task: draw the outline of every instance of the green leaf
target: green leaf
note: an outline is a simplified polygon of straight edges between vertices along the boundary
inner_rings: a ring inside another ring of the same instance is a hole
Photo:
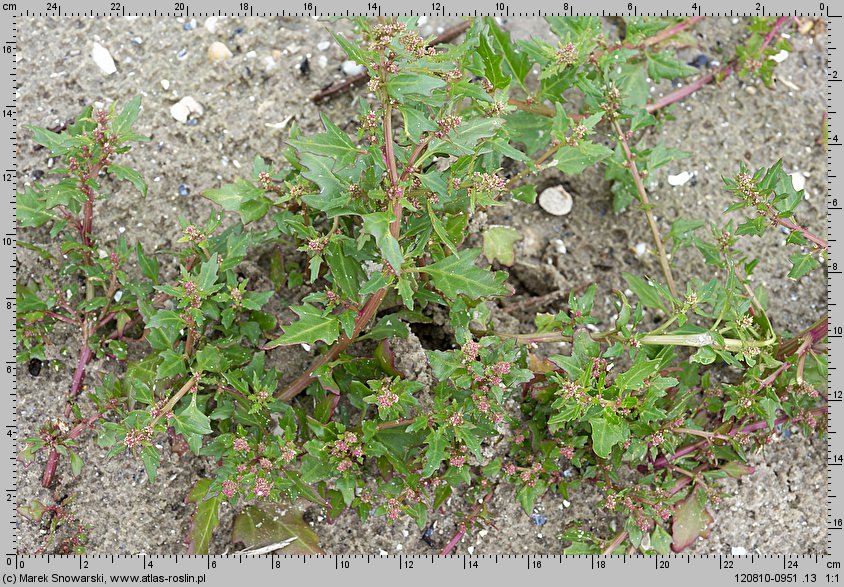
[[[358,148],[347,134],[329,119],[325,114],[321,112],[321,118],[326,132],[313,135],[307,138],[301,138],[291,141],[291,144],[299,150],[330,158],[335,162],[335,168],[339,169],[353,165],[359,155],[366,152]]]
[[[201,372],[219,372],[223,371],[222,356],[218,348],[212,344],[208,344],[196,353],[196,367]]]
[[[197,281],[197,286],[201,292],[207,293],[211,293],[217,290],[221,286],[215,286],[217,280],[219,267],[218,262],[218,258],[216,254],[212,254],[210,258],[201,264],[200,271]]]
[[[648,73],[651,78],[657,82],[663,79],[667,79],[672,80],[697,74],[697,69],[673,57],[667,52],[659,52],[647,55],[648,67]]]
[[[16,199],[16,213],[17,219],[23,228],[37,227],[42,225],[53,217],[45,211],[45,206],[38,193],[33,190],[31,186],[27,186],[23,193],[18,192]]]
[[[329,158],[308,153],[301,153],[300,160],[306,170],[302,172],[302,176],[320,186],[320,193],[302,196],[302,200],[309,206],[325,212],[339,209],[347,205],[350,199],[347,188],[333,172],[334,161]]]
[[[232,543],[242,542],[248,552],[259,550],[267,554],[277,553],[287,555],[321,555],[325,554],[319,543],[319,537],[304,519],[304,508],[298,504],[292,505],[286,504],[280,505],[266,503],[259,506],[248,506],[235,517],[232,534]]]
[[[710,531],[709,526],[715,521],[703,504],[705,495],[695,489],[674,508],[672,534],[673,542],[671,548],[676,554],[690,546],[700,537],[708,538]]]
[[[514,249],[515,243],[522,239],[520,232],[511,227],[503,226],[495,226],[488,229],[483,232],[483,252],[489,262],[492,263],[497,259],[505,266],[512,266],[515,260],[515,254]]]
[[[390,77],[386,84],[386,88],[390,96],[403,103],[407,96],[414,95],[430,96],[432,91],[438,88],[445,86],[445,82],[439,78],[417,73],[400,73]]]
[[[194,395],[191,401],[187,407],[178,414],[173,417],[171,421],[176,431],[186,437],[193,434],[202,435],[206,435],[211,433],[210,418],[200,411],[196,403],[196,398]]]
[[[515,200],[521,201],[530,204],[535,204],[537,197],[536,186],[532,184],[527,184],[516,188],[512,191],[512,195]]]
[[[148,257],[144,253],[141,243],[139,241],[136,246],[136,253],[141,270],[143,275],[155,283],[158,283],[159,271],[159,262],[155,256]]]
[[[382,317],[376,324],[366,335],[359,338],[359,340],[369,339],[376,340],[380,340],[391,337],[407,338],[409,335],[409,330],[406,324],[394,314]]]
[[[448,445],[448,440],[443,429],[436,429],[429,434],[426,439],[427,448],[426,452],[425,463],[422,473],[423,478],[429,477],[438,470],[445,457],[445,450]]]
[[[480,249],[467,249],[459,255],[455,254],[445,258],[431,265],[419,268],[419,271],[429,274],[434,282],[435,287],[448,297],[454,299],[463,294],[472,299],[478,299],[489,296],[505,296],[509,291],[502,285],[506,275],[489,271],[475,266],[474,262],[481,253]]]
[[[80,473],[84,465],[82,458],[74,451],[68,451],[69,453],[71,467],[71,471],[74,476],[78,476]]]
[[[225,497],[221,494],[205,500],[204,498],[211,484],[211,480],[201,478],[187,497],[186,502],[196,504],[196,509],[191,518],[191,525],[189,529],[187,538],[188,548],[188,554],[203,555],[208,554],[209,545],[214,531],[219,524],[219,507]]]
[[[147,184],[139,172],[133,169],[120,165],[112,164],[108,166],[108,172],[119,179],[128,181],[146,197],[148,189]]]
[[[665,311],[665,306],[657,288],[638,276],[629,273],[623,272],[622,275],[630,288],[637,296],[643,305],[647,307],[658,309]]]
[[[141,450],[141,457],[150,483],[155,483],[156,475],[160,462],[160,452],[154,445],[144,445]]]
[[[120,114],[114,120],[112,125],[115,133],[119,135],[123,135],[129,132],[132,126],[136,121],[138,117],[141,103],[141,96],[137,95],[124,105]]]
[[[427,204],[428,213],[434,230],[441,240],[453,253],[457,253],[457,249],[450,239],[446,229],[429,202]]]
[[[788,274],[789,278],[797,280],[804,276],[821,265],[819,262],[812,254],[802,254],[798,253],[791,256],[790,259],[792,267]]]
[[[337,317],[330,314],[326,315],[311,304],[292,307],[293,311],[299,316],[299,320],[286,327],[283,335],[267,344],[265,348],[269,349],[284,345],[300,344],[304,343],[313,344],[320,340],[328,344],[333,344],[339,336],[339,321]]]
[[[225,185],[216,189],[207,190],[202,193],[204,197],[221,206],[223,209],[240,213],[244,203],[253,201],[259,198],[263,198],[264,190],[248,181],[240,178],[233,183]]]
[[[186,324],[178,313],[172,310],[158,310],[147,322],[147,326],[150,328],[174,329],[176,330],[180,329]]]
[[[619,417],[610,411],[605,411],[601,417],[591,418],[589,422],[592,428],[592,434],[593,450],[595,454],[604,459],[608,458],[613,447],[625,439],[625,429]]]
[[[396,274],[400,274],[402,265],[404,260],[399,243],[390,231],[390,225],[394,218],[391,212],[377,212],[368,214],[362,216],[364,224],[364,230],[375,238],[377,244],[384,258],[392,267]]]
[[[587,140],[583,140],[575,147],[569,146],[565,146],[559,149],[554,158],[556,162],[556,167],[565,173],[571,175],[575,175],[579,174],[588,167],[598,162],[605,160],[612,156],[613,151],[604,145],[597,144]]]
[[[504,89],[509,85],[511,78],[504,74],[501,64],[504,57],[499,52],[495,50],[485,36],[481,36],[479,40],[479,45],[477,52],[484,66],[484,73],[489,82],[497,89]]]
[[[506,71],[515,77],[520,86],[524,88],[524,81],[531,68],[531,63],[526,55],[520,52],[512,41],[509,33],[503,31],[492,17],[486,17],[485,21],[489,28],[489,32],[492,34],[497,51],[496,52],[502,55]]]
[[[650,360],[648,361],[642,361],[635,364],[627,371],[618,375],[616,379],[615,384],[620,391],[640,389],[645,379],[657,373],[661,362],[657,360]]]
[[[336,241],[331,241],[326,250],[325,258],[328,265],[331,270],[330,277],[345,296],[352,300],[357,300],[361,283],[365,277],[359,262],[354,259],[343,243]]]
[[[171,349],[167,349],[160,354],[161,361],[158,366],[156,374],[156,379],[164,379],[183,374],[187,371],[185,366],[184,355]]]

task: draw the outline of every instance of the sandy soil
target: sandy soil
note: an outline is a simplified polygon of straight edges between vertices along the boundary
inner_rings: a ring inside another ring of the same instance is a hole
[[[34,18],[20,22],[19,92],[20,122],[49,127],[63,123],[91,102],[122,103],[138,93],[144,97],[138,130],[152,139],[129,155],[129,160],[151,183],[146,201],[126,186],[114,186],[116,196],[97,212],[96,227],[104,244],[122,235],[150,250],[171,247],[178,234],[178,217],[205,218],[213,206],[198,193],[246,173],[255,154],[276,159],[288,130],[279,123],[295,121],[305,132],[317,131],[322,110],[342,127],[353,128],[355,92],[316,107],[307,98],[324,86],[343,77],[340,66],[345,57],[326,27],[348,28],[347,23],[323,23],[308,19],[219,18],[214,32],[182,20]],[[659,172],[652,196],[663,232],[678,215],[719,221],[727,200],[719,177],[734,174],[742,159],[752,167],[768,165],[784,156],[787,171],[800,171],[807,179],[803,223],[823,233],[825,220],[825,156],[817,141],[824,107],[824,36],[793,38],[794,50],[778,68],[779,81],[773,90],[729,78],[718,87],[707,87],[674,110],[674,119],[642,139],[651,145],[661,139],[692,154]],[[516,227],[523,235],[511,276],[518,301],[592,281],[599,282],[599,310],[610,316],[610,289],[623,287],[620,271],[658,275],[656,258],[636,255],[635,244],[651,242],[641,214],[613,215],[609,186],[594,169],[574,179],[550,172],[537,182],[540,188],[561,182],[574,197],[574,211],[563,218],[550,216],[538,207],[519,203],[489,212],[487,222]],[[195,481],[210,472],[211,463],[188,455],[181,457],[165,448],[157,483],[148,484],[141,462],[125,455],[106,462],[103,451],[89,440],[82,451],[87,466],[73,479],[63,466],[56,494],[74,494],[80,517],[91,525],[90,553],[181,553],[191,508],[183,500]],[[825,442],[793,436],[779,440],[754,457],[756,476],[723,485],[726,497],[716,512],[713,539],[694,545],[692,552],[728,553],[736,547],[759,553],[819,553],[825,550]],[[565,546],[557,537],[568,522],[582,520],[586,529],[606,530],[607,519],[594,508],[598,497],[587,486],[569,498],[547,495],[536,508],[548,521],[538,527],[519,508],[509,488],[494,498],[495,527],[467,537],[456,552],[495,553],[558,553]],[[827,305],[823,272],[798,284],[787,279],[788,265],[783,234],[748,243],[762,261],[755,274],[770,293],[771,315],[783,319],[779,326],[796,332],[812,323]],[[359,523],[350,513],[328,526],[317,512],[310,517],[329,553],[433,553],[412,521]],[[30,436],[46,418],[59,415],[77,353],[77,340],[59,332],[48,352],[53,362],[33,378],[24,367],[19,372],[21,436]],[[732,54],[732,45],[742,34],[742,23],[711,18],[697,27],[681,54],[690,61],[701,53],[716,60]],[[36,151],[24,132],[19,143],[19,188],[52,165],[44,151]],[[170,115],[170,106],[185,96],[192,96],[205,108],[196,125],[179,124]],[[41,463],[21,472],[19,498],[22,503],[48,496],[39,483]],[[453,512],[461,505],[457,497],[438,518],[433,542],[440,548],[454,532]],[[289,380],[311,359],[303,350],[292,350],[273,358]],[[683,251],[673,260],[684,279],[707,272],[696,252]],[[106,77],[89,56],[95,40],[110,50],[119,71]],[[45,269],[33,254],[20,250],[19,275],[24,280],[39,280]],[[19,527],[21,551],[33,552],[42,541],[40,526],[25,522]],[[512,331],[529,329],[530,315],[496,310],[496,321]],[[235,55],[229,62],[210,66],[205,55],[212,41],[223,41]],[[226,510],[212,551],[230,552],[231,511]],[[518,35],[543,34],[542,23],[525,19],[505,24]],[[441,343],[433,333],[419,330],[407,350]],[[683,171],[696,172],[695,178],[682,187],[669,187],[665,176]],[[25,239],[43,246],[51,245],[46,231],[29,232]],[[552,301],[533,310],[556,311],[562,302]],[[425,34],[451,22],[431,20]],[[114,366],[94,363],[93,376]],[[286,301],[296,301],[304,292],[293,291]],[[260,259],[252,269],[261,277]]]

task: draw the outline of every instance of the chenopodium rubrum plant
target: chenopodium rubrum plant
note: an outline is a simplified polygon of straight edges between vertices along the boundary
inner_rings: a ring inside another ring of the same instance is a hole
[[[80,436],[115,406],[116,397],[101,397],[94,416],[84,417],[77,401],[85,383],[87,367],[92,360],[105,357],[120,361],[127,359],[129,334],[137,322],[136,282],[124,269],[133,251],[122,236],[109,251],[99,243],[94,228],[94,206],[109,196],[102,191],[117,181],[128,181],[145,196],[147,185],[137,172],[115,162],[130,149],[130,143],[146,139],[131,131],[140,109],[140,98],[135,98],[120,111],[87,108],[60,134],[39,127],[29,127],[38,143],[61,163],[50,172],[63,178],[49,186],[36,182],[17,195],[17,218],[22,228],[35,228],[50,223],[49,237],[61,243],[57,251],[20,240],[19,245],[35,252],[47,265],[41,284],[17,282],[17,362],[48,361],[47,349],[58,325],[79,331],[80,344],[62,419],[54,418],[44,423],[37,437],[27,439],[20,455],[21,461],[28,463],[41,451],[49,454],[41,485],[50,487],[62,456],[68,458],[73,472],[78,473],[84,463],[74,450]],[[144,256],[139,246],[136,254]]]
[[[474,19],[462,44],[433,49],[414,32],[414,19],[375,23],[356,18],[361,41],[335,37],[351,59],[367,66],[373,103],[361,99],[357,136],[352,136],[323,116],[324,132],[304,137],[295,127],[280,161],[255,160],[251,177],[203,194],[241,219],[224,229],[215,213],[203,227],[184,222],[177,281],[160,284],[157,258],[135,251],[146,280],[125,285],[133,300],[130,320],[143,321],[150,354],[128,366],[125,378],[105,377],[94,396],[120,419],[102,423],[98,440],[114,454],[130,449],[140,454],[152,479],[161,457],[152,440],[165,432],[218,463],[215,478],[201,481],[190,499],[199,503],[197,528],[213,529],[221,502],[306,499],[323,506],[331,518],[352,507],[360,515],[412,516],[420,526],[459,488],[467,505],[448,551],[470,527],[488,522],[487,504],[499,483],[514,483],[526,513],[547,490],[567,494],[586,479],[606,491],[605,508],[628,516],[623,532],[609,539],[574,530],[565,534],[573,552],[609,552],[634,547],[646,552],[679,551],[708,530],[707,501],[717,499],[712,479],[748,473],[745,456],[781,423],[823,424],[816,386],[823,385],[825,320],[783,342],[766,313],[764,292],[747,281],[756,264],[732,247],[745,228],[711,227],[712,238],[697,236],[704,222],[680,218],[666,241],[675,249],[694,245],[724,277],[706,282],[690,279],[680,295],[646,197],[650,173],[683,154],[660,145],[647,149],[631,143],[634,133],[658,123],[648,102],[648,79],[685,77],[695,71],[652,43],[682,26],[673,20],[629,19],[624,41],[607,42],[597,18],[548,18],[557,45],[533,39],[516,43],[491,19]],[[480,250],[462,248],[476,212],[514,198],[533,203],[536,189],[522,180],[551,166],[573,176],[596,163],[604,165],[618,212],[638,201],[652,226],[665,281],[624,274],[638,305],[619,292],[614,328],[601,332],[592,313],[596,287],[569,298],[568,311],[536,317],[537,333],[515,336],[492,330],[490,303],[511,293],[504,273],[477,265]],[[273,291],[254,291],[236,270],[252,251],[292,250],[304,266],[301,272],[274,255],[270,272],[278,289],[306,277],[314,290],[291,309],[297,318],[278,333],[276,317],[264,307],[273,300]],[[446,311],[456,349],[427,353],[436,383],[428,389],[398,369],[389,338],[409,335],[408,324],[427,322]],[[283,385],[273,365],[273,349],[286,344],[323,348],[309,368]],[[772,200],[782,227],[799,200],[787,195],[791,211],[783,215],[784,171],[772,183],[755,179],[756,205]],[[541,359],[531,343],[571,341],[573,353]],[[725,383],[712,375],[712,365],[735,367],[741,375]],[[207,550],[208,533],[191,532],[192,552]],[[660,325],[647,328],[653,310],[666,317]]]

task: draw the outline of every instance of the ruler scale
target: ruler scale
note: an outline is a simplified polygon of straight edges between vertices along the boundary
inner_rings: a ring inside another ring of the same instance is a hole
[[[831,139],[839,133],[838,120],[844,116],[844,72],[844,62],[838,64],[840,32],[844,27],[844,6],[825,2],[798,3],[784,0],[727,2],[723,0],[677,3],[661,0],[631,2],[608,0],[599,7],[587,2],[520,2],[517,7],[489,0],[449,0],[420,4],[413,12],[400,3],[326,0],[301,1],[282,9],[268,0],[214,0],[190,7],[187,3],[162,0],[129,1],[69,0],[57,2],[0,2],[0,67],[4,73],[0,87],[0,136],[10,137],[6,147],[0,146],[3,185],[9,197],[0,199],[3,221],[0,267],[8,267],[11,279],[3,280],[5,304],[0,327],[7,338],[0,346],[7,349],[0,405],[5,451],[0,461],[5,497],[1,500],[9,531],[0,533],[2,584],[35,583],[71,584],[82,583],[231,585],[242,580],[277,582],[304,579],[319,584],[340,581],[372,585],[392,585],[398,580],[409,586],[430,586],[433,581],[448,579],[494,584],[523,580],[562,583],[596,580],[603,582],[647,581],[651,585],[742,583],[772,583],[831,584],[844,583],[844,438],[837,430],[837,411],[844,409],[844,372],[835,368],[833,350],[844,336],[844,307],[839,308],[835,292],[842,292],[844,271],[837,269],[837,228],[844,223],[844,188],[842,142]],[[17,124],[17,42],[20,17],[79,16],[118,18],[125,16],[192,17],[223,16],[287,16],[292,17],[347,16],[351,14],[455,16],[497,15],[511,18],[553,15],[682,16],[698,15],[720,17],[791,15],[824,18],[827,37],[827,162],[828,300],[830,319],[829,340],[827,510],[827,551],[825,555],[763,556],[702,556],[698,555],[644,556],[555,555],[397,556],[344,555],[340,556],[148,555],[26,556],[17,554],[17,369],[15,359],[16,210]]]

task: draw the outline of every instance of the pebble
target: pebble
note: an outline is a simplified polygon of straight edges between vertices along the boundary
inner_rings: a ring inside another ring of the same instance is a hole
[[[307,56],[304,56],[297,67],[301,74],[302,75],[307,77],[310,73],[310,64],[309,60]]]
[[[28,370],[31,376],[36,377],[40,374],[42,367],[42,362],[39,358],[34,358],[29,361],[28,366]]]
[[[166,79],[163,79],[159,81],[161,85],[164,90],[168,90],[170,87],[170,81]]]
[[[806,176],[802,173],[798,171],[790,174],[793,187],[796,191],[800,191],[804,189],[806,182]]]
[[[647,250],[647,246],[644,242],[640,242],[635,245],[634,250],[636,257],[640,257],[644,256]]]
[[[322,41],[317,44],[318,51],[326,51],[330,46],[330,42],[328,41]]]
[[[188,186],[183,183],[178,186],[178,192],[180,196],[187,196],[190,194],[190,190]]]
[[[774,61],[777,63],[781,63],[787,59],[789,55],[789,52],[785,50],[780,50],[777,54],[770,56],[769,55],[769,59]]]
[[[343,72],[346,76],[353,76],[357,75],[361,73],[365,70],[364,66],[358,64],[354,61],[350,60],[347,60],[342,63],[341,67]]]
[[[197,22],[194,18],[190,21],[183,24],[183,30],[188,31],[194,30],[196,28]]]
[[[328,64],[328,60],[326,56],[324,55],[319,55],[319,56],[317,60],[319,66],[324,69]]]
[[[188,53],[186,48],[181,48],[177,53],[177,59],[182,60],[186,58]]]
[[[693,176],[689,171],[684,171],[676,175],[668,175],[667,180],[670,185],[675,187],[684,185],[690,181]]]
[[[562,216],[569,214],[573,205],[573,201],[571,195],[561,186],[553,186],[546,189],[539,195],[538,200],[540,207],[551,215]]]
[[[136,45],[140,45],[143,44],[143,39],[140,37],[136,36],[131,39],[132,44]]]
[[[743,547],[731,547],[731,554],[734,556],[745,556],[747,553],[746,549]]]
[[[191,114],[195,114],[197,116],[201,116],[204,111],[203,107],[192,96],[186,96],[171,107],[170,112],[172,117],[178,121],[184,123],[188,123],[188,119]]]
[[[552,239],[550,242],[556,252],[561,255],[565,255],[567,252],[567,248],[564,242],[560,239]]]
[[[213,16],[206,19],[203,26],[209,33],[214,34],[217,32],[218,17]]]
[[[213,64],[225,61],[231,58],[233,54],[223,42],[216,41],[208,47],[207,55],[209,62]]]
[[[704,54],[699,54],[693,59],[689,63],[689,65],[693,66],[700,69],[706,67],[709,63],[709,58]]]
[[[95,63],[105,75],[110,75],[116,72],[117,70],[115,63],[109,51],[98,42],[94,42],[93,45],[91,55]]]
[[[536,526],[540,526],[544,525],[547,521],[547,517],[541,514],[533,513],[530,517],[532,523]]]

